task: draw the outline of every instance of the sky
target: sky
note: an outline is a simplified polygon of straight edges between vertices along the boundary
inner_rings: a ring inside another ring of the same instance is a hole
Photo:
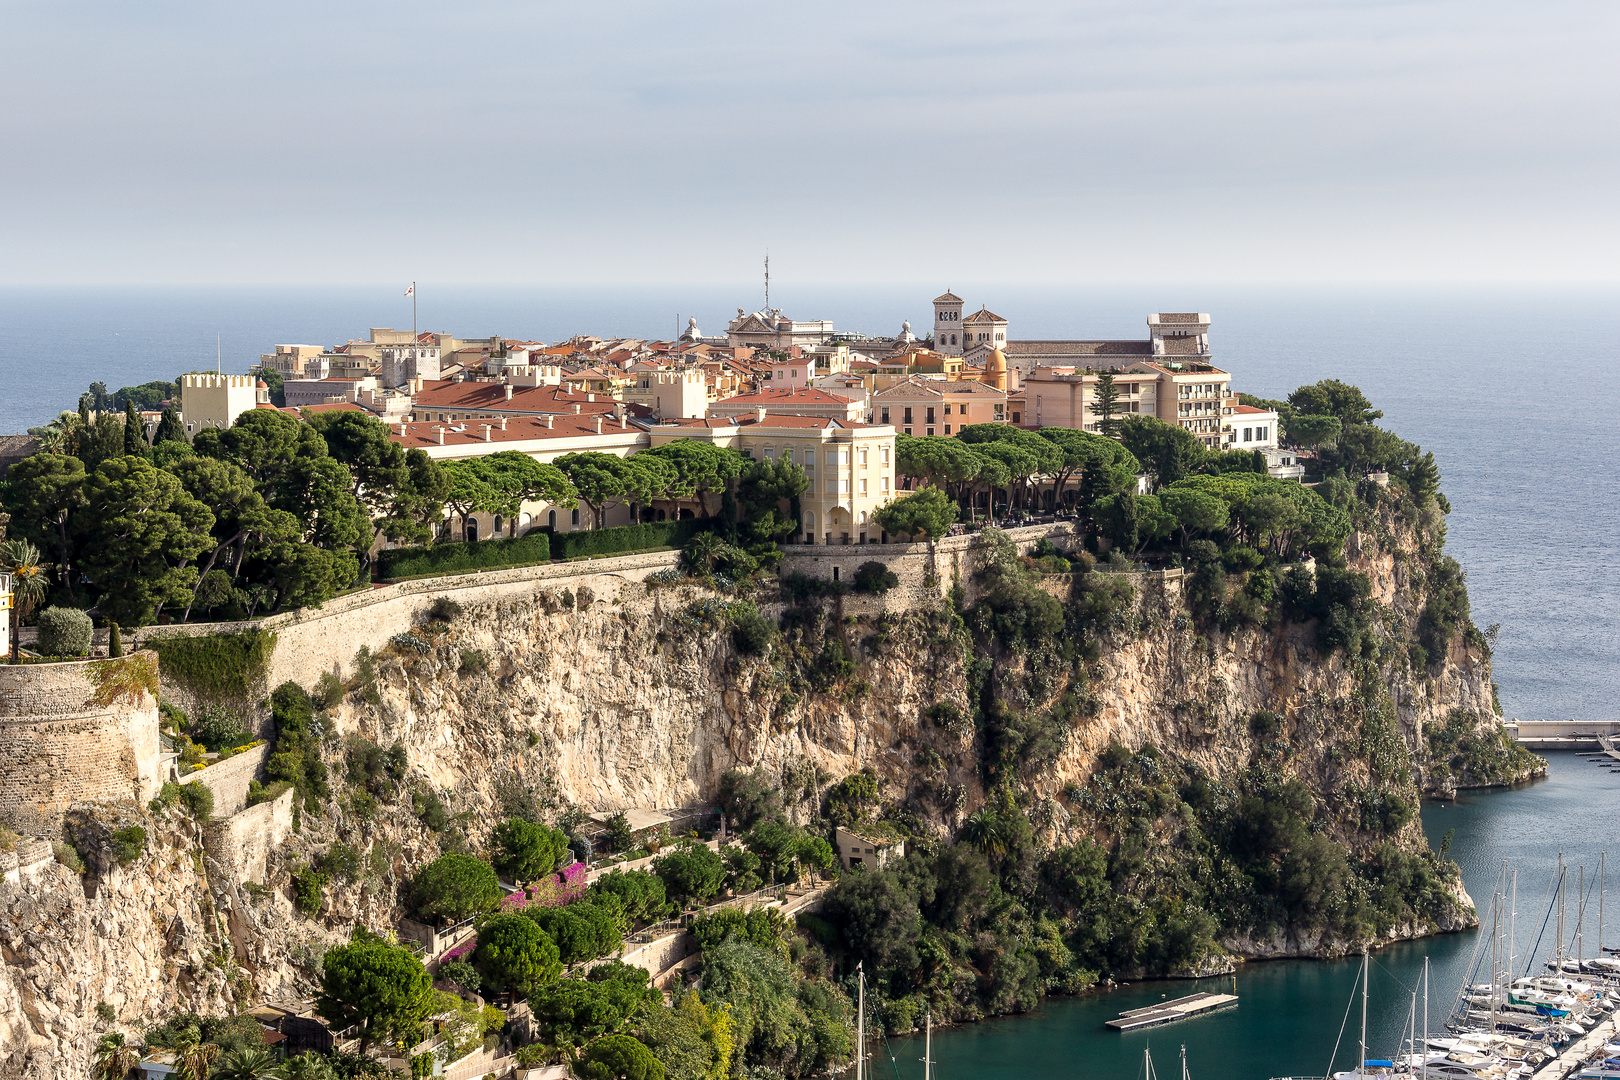
[[[1620,282],[1620,101],[1620,5],[1610,0],[1270,0],[734,3],[279,0],[272,4],[0,0],[0,284],[352,283],[392,280],[524,284],[751,280],[768,249],[774,272],[806,281]]]

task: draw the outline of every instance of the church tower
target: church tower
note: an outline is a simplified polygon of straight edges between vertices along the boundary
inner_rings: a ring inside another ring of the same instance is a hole
[[[945,294],[935,298],[933,302],[935,314],[934,327],[934,351],[953,356],[960,356],[964,348],[962,321],[963,300],[948,290]]]

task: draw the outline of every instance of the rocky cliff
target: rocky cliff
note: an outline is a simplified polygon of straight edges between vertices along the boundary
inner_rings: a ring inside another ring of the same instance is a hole
[[[272,859],[265,887],[223,885],[202,850],[200,829],[178,810],[99,806],[77,807],[68,828],[91,861],[85,879],[58,865],[34,881],[0,886],[0,1073],[33,1077],[84,1075],[103,1003],[126,1029],[176,1006],[210,1012],[308,992],[323,950],[359,922],[385,930],[398,920],[397,885],[441,848],[482,845],[491,818],[525,799],[546,810],[681,806],[711,800],[726,769],[759,768],[780,779],[796,814],[809,815],[829,783],[870,767],[890,808],[920,831],[946,835],[1012,773],[986,766],[985,671],[1018,710],[1061,720],[1047,748],[1012,762],[1033,823],[1054,841],[1107,830],[1085,794],[1105,752],[1148,746],[1219,784],[1236,785],[1258,763],[1305,784],[1320,800],[1322,829],[1353,848],[1371,843],[1356,800],[1417,799],[1419,788],[1523,778],[1527,764],[1513,759],[1486,778],[1468,774],[1499,748],[1486,643],[1464,618],[1444,629],[1444,649],[1421,655],[1408,646],[1432,617],[1438,545],[1385,511],[1346,545],[1348,564],[1370,582],[1370,628],[1358,650],[1322,648],[1314,623],[1265,618],[1223,628],[1188,597],[1192,579],[1181,574],[1053,575],[1039,585],[1072,611],[1106,591],[1114,600],[1088,627],[1086,642],[1020,651],[975,636],[949,601],[891,610],[872,598],[780,596],[774,586],[754,598],[782,635],[765,655],[745,655],[734,641],[738,599],[692,583],[629,583],[608,598],[547,580],[525,598],[475,603],[422,627],[378,656],[373,672],[352,670],[350,642],[333,642],[329,663],[346,671],[350,691],[328,711],[325,745],[337,792]],[[406,777],[393,798],[359,799],[342,782],[346,738],[404,748]],[[294,911],[290,875],[340,845],[346,856],[312,920]],[[1332,948],[1323,938],[1271,934],[1225,941],[1240,954],[1274,955]],[[123,817],[142,816],[151,836],[146,855],[118,866],[105,838]],[[938,570],[959,584],[960,605],[971,608],[979,584],[971,559]],[[1409,814],[1381,835],[1410,851],[1423,843]],[[1434,732],[1470,749],[1436,768]],[[423,812],[427,796],[443,799],[448,823]],[[1413,923],[1395,934],[1445,928]]]

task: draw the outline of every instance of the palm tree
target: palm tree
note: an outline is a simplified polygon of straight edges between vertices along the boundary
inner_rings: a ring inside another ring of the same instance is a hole
[[[83,420],[79,413],[65,411],[43,428],[36,429],[39,448],[41,452],[57,454],[71,454],[77,451],[77,436],[83,424]]]
[[[210,1080],[212,1067],[221,1054],[221,1048],[215,1044],[198,1041],[195,1029],[189,1029],[190,1037],[182,1045],[175,1047],[179,1076],[184,1080]]]
[[[270,1052],[261,1048],[235,1048],[221,1055],[211,1074],[214,1080],[282,1080],[286,1075],[285,1069]]]
[[[129,1045],[123,1033],[108,1033],[101,1037],[95,1053],[94,1064],[97,1080],[123,1080],[140,1058],[136,1048]]]
[[[284,1067],[286,1080],[335,1080],[335,1074],[332,1067],[326,1058],[312,1052],[306,1052],[288,1060]]]
[[[21,618],[44,597],[47,585],[45,569],[41,563],[39,550],[30,543],[21,539],[13,539],[0,544],[0,572],[9,572],[12,576],[12,601],[10,617],[11,662],[16,663],[19,653],[18,640]]]
[[[1005,855],[1007,850],[1006,830],[998,815],[987,807],[981,807],[964,821],[960,834],[964,841],[987,856],[998,857]]]

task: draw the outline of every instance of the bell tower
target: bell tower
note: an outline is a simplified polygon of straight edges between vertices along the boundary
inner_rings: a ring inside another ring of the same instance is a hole
[[[933,299],[935,317],[933,334],[935,351],[953,356],[961,356],[965,344],[962,329],[962,313],[964,301],[947,289],[947,293]]]

